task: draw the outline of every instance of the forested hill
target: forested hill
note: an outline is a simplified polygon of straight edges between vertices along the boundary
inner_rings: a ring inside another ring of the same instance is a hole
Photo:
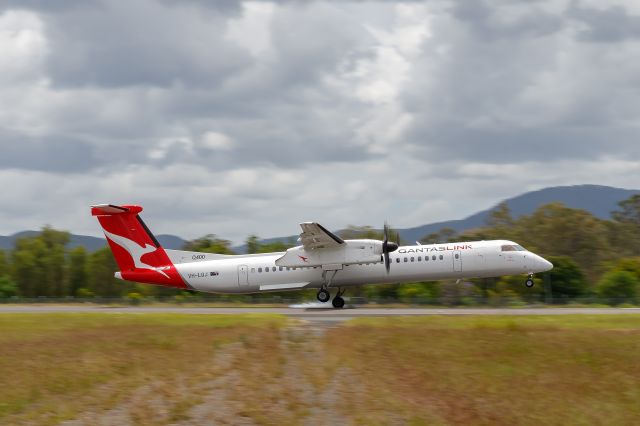
[[[85,247],[88,251],[92,252],[106,246],[106,241],[104,238],[72,234],[71,233],[69,244],[66,246],[70,249],[80,246]],[[0,249],[13,249],[16,239],[24,237],[32,237],[38,235],[40,231],[24,231],[8,236],[0,236]],[[156,235],[157,238],[162,246],[169,249],[181,249],[186,241],[179,237],[172,235]]]
[[[438,222],[411,228],[397,229],[403,241],[409,243],[417,241],[427,235],[436,233],[444,228],[451,228],[459,233],[484,226],[488,217],[502,202],[506,202],[514,219],[531,214],[542,205],[554,202],[561,202],[570,208],[585,210],[602,219],[610,219],[610,213],[619,208],[618,203],[626,199],[640,191],[595,185],[577,185],[552,187],[530,192],[505,200],[486,210],[481,211],[463,219]],[[280,241],[286,241],[297,236],[283,237],[265,239],[264,242],[269,243]],[[244,247],[234,248],[239,252],[244,252]]]
[[[524,215],[529,215],[542,205],[554,202],[561,202],[569,208],[586,210],[596,217],[603,219],[610,219],[611,212],[618,209],[618,203],[640,192],[640,190],[632,190],[594,185],[578,185],[576,186],[562,186],[546,188],[541,190],[526,193],[516,197],[505,200],[511,212],[513,218],[518,218]],[[404,229],[399,231],[403,240],[414,242],[426,235],[435,233],[444,228],[451,228],[459,232],[484,226],[492,211],[498,206],[499,202],[496,206],[472,215],[464,219],[434,223],[413,228]]]
[[[568,186],[552,187],[527,193],[510,199],[504,200],[508,205],[514,218],[533,213],[541,205],[558,201],[563,203],[568,207],[586,210],[595,216],[604,219],[610,218],[610,212],[616,210],[619,202],[626,199],[640,191],[593,185],[579,185],[577,186]],[[398,229],[403,240],[409,242],[416,241],[428,234],[436,233],[443,228],[451,228],[459,232],[480,227],[486,224],[486,220],[495,207],[474,214],[464,219],[434,223],[406,229]],[[72,234],[68,247],[84,246],[88,251],[94,251],[105,246],[105,239]],[[36,235],[37,231],[24,231],[10,236],[0,236],[0,249],[12,249],[17,238]],[[174,249],[180,249],[186,241],[181,238],[173,235],[158,235],[158,239],[165,248]],[[297,236],[264,239],[265,244],[277,241],[285,241],[291,238],[295,240]],[[244,252],[246,247],[236,247],[236,252]],[[224,237],[224,233],[220,232],[220,236]]]

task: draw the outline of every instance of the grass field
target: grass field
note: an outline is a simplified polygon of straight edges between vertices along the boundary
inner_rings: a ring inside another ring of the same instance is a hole
[[[484,317],[417,317],[363,318],[332,328],[302,323],[271,315],[100,314],[0,314],[0,424],[119,424],[367,424],[583,425],[588,424],[637,425],[640,418],[640,315]]]
[[[161,394],[165,403],[159,416],[146,401],[138,401],[132,409],[132,423],[152,424],[180,419],[184,410],[195,401],[193,396],[182,391],[190,386],[190,381],[205,380],[220,373],[213,361],[220,349],[235,342],[248,342],[265,348],[279,339],[279,329],[284,323],[284,317],[265,315],[214,316],[149,314],[1,314],[0,319],[0,424],[56,424],[64,420],[72,419],[84,411],[98,412],[116,407],[133,396],[143,387],[154,388],[146,394]]]
[[[346,365],[363,381],[364,394],[347,399],[352,414],[361,424],[386,424],[395,417],[409,419],[411,424],[560,425],[629,425],[640,424],[640,316],[502,317],[442,317],[363,319],[354,321],[340,333],[329,333],[326,345],[334,363]]]

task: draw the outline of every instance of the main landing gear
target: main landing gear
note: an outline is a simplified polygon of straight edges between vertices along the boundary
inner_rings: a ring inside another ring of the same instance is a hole
[[[525,283],[526,287],[530,288],[534,286],[534,283],[533,274],[529,274],[527,279]]]
[[[329,291],[325,288],[322,288],[318,291],[317,296],[317,300],[322,303],[325,303],[329,301],[330,297],[330,295]]]
[[[331,297],[330,293],[328,289],[332,282],[338,270],[325,270],[322,274],[323,283],[316,296],[318,301],[322,303],[325,303],[329,301]],[[332,304],[334,308],[343,308],[345,303],[342,297],[345,291],[338,288],[336,295],[332,300]]]
[[[339,289],[332,301],[332,307],[339,309],[344,307],[345,302],[342,296],[346,290]],[[328,302],[331,298],[330,293],[327,288],[323,287],[323,288],[319,289],[316,297],[319,302],[324,303]]]
[[[346,290],[337,289],[339,290],[336,294],[336,295],[332,301],[332,304],[334,308],[340,309],[344,307],[345,302],[342,296]]]

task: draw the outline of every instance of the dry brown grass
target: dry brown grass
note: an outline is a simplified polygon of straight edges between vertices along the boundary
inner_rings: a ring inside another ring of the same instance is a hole
[[[517,318],[458,318],[366,319],[327,336],[326,346],[333,364],[346,364],[363,381],[368,392],[349,398],[346,402],[353,418],[360,424],[389,424],[401,420],[413,424],[538,425],[597,424],[634,425],[640,423],[640,316],[624,316]]]
[[[219,348],[248,336],[275,335],[285,319],[273,316],[242,315],[238,316],[148,315],[70,314],[2,314],[0,320],[0,424],[53,424],[66,419],[71,419],[83,411],[97,412],[115,407],[126,398],[133,397],[134,407],[132,415],[135,424],[156,424],[161,421],[181,418],[190,405],[197,402],[189,392],[189,377],[206,377],[217,374],[212,362]],[[150,387],[152,393],[162,399],[163,413],[146,397],[136,402],[134,393],[141,387]],[[182,387],[184,394],[177,391]]]
[[[640,315],[617,316],[505,317],[449,317],[361,319],[331,329],[272,316],[243,315],[117,314],[0,314],[0,424],[63,424],[70,426],[101,424],[133,425],[262,424],[367,424],[477,424],[481,425],[532,424],[638,424],[640,413]]]

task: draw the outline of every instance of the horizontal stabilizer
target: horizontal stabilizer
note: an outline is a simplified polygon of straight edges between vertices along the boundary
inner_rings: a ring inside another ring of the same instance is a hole
[[[121,214],[128,213],[133,213],[131,214],[140,213],[143,209],[139,206],[130,205],[124,206],[118,206],[110,204],[103,204],[91,206],[91,212],[93,216],[108,216]]]

